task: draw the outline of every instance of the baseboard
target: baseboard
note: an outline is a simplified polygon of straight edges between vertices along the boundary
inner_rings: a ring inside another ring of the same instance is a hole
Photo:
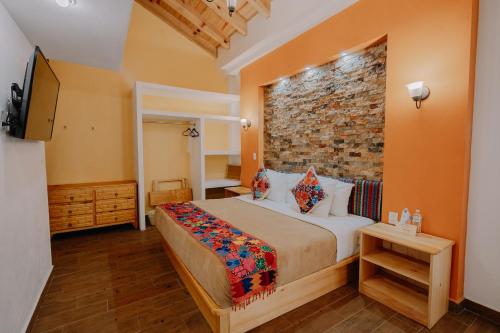
[[[40,301],[45,294],[51,278],[53,270],[54,265],[51,265],[51,266],[48,273],[42,288],[40,289],[36,303],[35,303],[31,312],[31,316],[30,316],[28,321],[25,323],[23,332],[29,333],[31,331],[34,320],[38,311]]]
[[[459,302],[456,302],[452,300],[449,300],[449,304],[448,311],[452,313],[457,314],[464,310],[464,308],[463,301]]]
[[[456,314],[460,313],[464,308],[463,304],[464,298],[463,296],[457,299],[449,298],[449,304],[448,311]]]
[[[475,313],[484,319],[485,319],[499,326],[500,326],[500,312],[497,311],[489,308],[480,304],[474,302],[468,299],[464,299],[464,300],[461,304],[464,308],[474,313]]]

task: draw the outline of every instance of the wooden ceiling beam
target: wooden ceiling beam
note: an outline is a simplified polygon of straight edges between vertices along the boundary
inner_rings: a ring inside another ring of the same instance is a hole
[[[247,36],[247,24],[245,19],[239,14],[235,12],[230,17],[227,6],[226,0],[215,0],[211,2],[205,1],[203,2],[211,9],[221,18],[230,25],[241,34]]]
[[[256,9],[259,13],[263,15],[267,18],[270,17],[270,6],[266,5],[263,1],[264,0],[247,0],[248,3]]]
[[[165,3],[172,8],[189,21],[195,26],[216,41],[222,47],[228,49],[229,47],[229,43],[222,34],[206,24],[200,15],[195,9],[184,3],[182,3],[177,0],[164,0],[160,3]]]
[[[193,33],[192,29],[182,22],[176,17],[167,11],[158,4],[157,1],[147,0],[136,0],[137,3],[141,5],[147,10],[159,18],[173,28],[198,45],[210,54],[215,57],[217,56],[217,48],[206,40],[195,33]]]

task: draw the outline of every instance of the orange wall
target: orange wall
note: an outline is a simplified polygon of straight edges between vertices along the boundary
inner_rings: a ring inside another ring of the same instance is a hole
[[[122,71],[128,82],[132,83],[137,80],[181,87],[220,92],[227,92],[227,79],[223,72],[218,69],[216,59],[165,23],[134,2],[123,58]]]
[[[139,5],[134,3],[124,53],[121,71],[114,71],[89,67],[60,61],[52,60],[51,65],[62,83],[52,140],[46,144],[47,178],[49,184],[56,184],[135,179],[134,164],[132,115],[132,88],[136,80],[210,91],[227,92],[227,78],[218,68],[214,58]],[[159,132],[155,126],[145,126],[144,131],[145,148],[147,156],[159,156],[165,153],[164,142],[169,142],[172,146],[185,147],[184,138],[175,126],[163,126],[163,132]],[[181,168],[166,167],[149,169],[148,175],[154,178],[169,178],[183,176]],[[163,106],[169,109],[192,110],[193,105],[184,105],[179,102],[166,105],[165,101],[151,101],[157,109]],[[184,166],[189,162],[187,154],[176,154],[176,166]],[[209,112],[214,112],[216,107],[212,106]],[[145,186],[150,187],[149,180]]]
[[[474,66],[478,0],[361,0],[356,4],[312,29],[290,42],[241,70],[241,107],[242,117],[249,118],[255,126],[242,134],[242,172],[243,182],[248,185],[263,156],[263,133],[262,86],[284,76],[298,72],[307,65],[325,63],[343,51],[351,49],[386,35],[388,42],[386,94],[386,113],[384,175],[384,198],[383,205],[384,217],[391,210],[401,211],[405,206],[411,209],[420,208],[424,217],[423,227],[425,232],[455,240],[450,298],[459,302],[463,297],[463,284],[467,203]],[[423,109],[417,110],[407,94],[405,83],[424,79],[431,90],[431,97],[423,103]],[[252,159],[252,152],[258,152],[258,162]]]
[[[94,68],[58,61],[51,61],[50,63],[61,83],[52,140],[46,143],[46,167],[48,184],[58,184],[133,179],[135,178],[134,167],[134,162],[132,120],[132,105],[130,87],[119,72]]]
[[[149,206],[149,193],[152,189],[152,181],[158,179],[180,179],[185,178],[190,180],[190,159],[188,138],[182,135],[187,126],[170,125],[147,123],[143,125],[144,171],[146,211],[150,210],[155,208]],[[180,184],[173,183],[174,188]],[[166,147],[166,142],[175,144],[170,144]]]

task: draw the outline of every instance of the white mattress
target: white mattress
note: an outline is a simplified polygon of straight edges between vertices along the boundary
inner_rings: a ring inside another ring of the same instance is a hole
[[[309,223],[319,226],[333,233],[337,239],[337,262],[338,262],[359,252],[359,229],[374,223],[371,219],[351,214],[345,217],[339,217],[331,215],[327,218],[325,218],[299,213],[292,209],[288,204],[272,201],[267,199],[261,200],[253,200],[249,195],[235,197],[243,201],[248,202],[261,207],[275,211],[300,220]]]
[[[214,188],[231,187],[238,186],[242,185],[240,180],[230,179],[211,179],[205,181],[205,188]]]

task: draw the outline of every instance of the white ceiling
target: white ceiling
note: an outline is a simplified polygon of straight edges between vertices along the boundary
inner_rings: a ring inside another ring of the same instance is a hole
[[[0,0],[33,45],[39,45],[46,56],[53,59],[68,61],[90,66],[113,69],[119,69],[121,65],[124,46],[127,35],[133,0],[77,0],[76,5],[65,8],[58,6],[55,0]]]
[[[356,3],[359,0],[273,0],[271,3],[271,15],[268,19],[259,14],[247,24],[248,35],[244,36],[236,34],[231,38],[231,45],[230,49],[226,50],[219,48],[219,52],[218,65],[222,70],[231,75],[237,75],[242,68],[298,36],[316,25]]]

